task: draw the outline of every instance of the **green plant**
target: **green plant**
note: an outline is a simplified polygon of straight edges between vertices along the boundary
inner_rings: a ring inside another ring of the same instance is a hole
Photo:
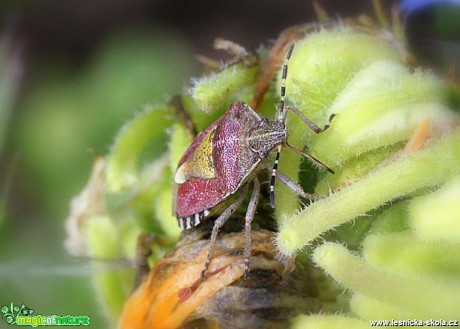
[[[320,172],[302,162],[298,154],[283,152],[279,170],[291,177],[298,177],[306,189],[313,187],[323,198],[305,207],[279,183],[276,188],[277,204],[274,215],[279,225],[276,241],[281,254],[287,257],[307,253],[323,272],[317,278],[323,307],[321,315],[301,316],[293,320],[294,328],[331,327],[331,322],[354,328],[369,326],[365,320],[415,317],[424,320],[435,318],[453,319],[460,315],[457,299],[460,292],[458,255],[460,223],[456,217],[460,210],[458,203],[460,166],[460,134],[458,128],[458,113],[447,106],[447,85],[428,70],[411,68],[405,61],[403,45],[385,30],[354,25],[333,25],[309,34],[297,42],[289,67],[287,86],[287,101],[321,126],[333,112],[336,116],[330,129],[319,135],[308,134],[300,122],[291,119],[288,125],[291,144],[299,148],[309,146],[312,153],[337,171],[336,175]],[[260,70],[260,66],[248,66],[243,61],[197,81],[191,91],[182,95],[174,102],[149,107],[125,125],[118,135],[109,155],[102,159],[87,188],[75,202],[83,212],[73,214],[70,221],[84,228],[78,238],[89,241],[83,252],[95,258],[135,257],[135,237],[143,230],[156,235],[150,260],[153,264],[178,240],[179,230],[171,213],[172,177],[179,159],[193,139],[193,134],[181,116],[186,112],[199,131],[203,130],[236,99],[250,102]],[[112,316],[117,316],[130,289],[130,280],[117,274],[96,274],[99,293]],[[259,110],[266,117],[273,117],[280,81],[278,86],[269,90]],[[143,152],[150,143],[161,144],[169,140],[167,151],[153,160],[142,161]],[[83,196],[92,202],[85,206]],[[339,310],[343,315],[329,315]]]

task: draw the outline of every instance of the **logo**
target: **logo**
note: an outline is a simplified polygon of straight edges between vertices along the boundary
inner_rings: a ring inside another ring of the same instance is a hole
[[[35,311],[24,304],[19,306],[15,305],[11,302],[9,306],[5,305],[1,307],[2,317],[8,324],[20,326],[30,326],[34,327],[41,326],[88,326],[90,323],[90,316],[78,316],[66,315],[62,316],[56,315],[32,315]]]

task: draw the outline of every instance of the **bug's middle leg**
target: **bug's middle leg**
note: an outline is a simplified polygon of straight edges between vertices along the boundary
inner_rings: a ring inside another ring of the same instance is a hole
[[[277,170],[276,170],[273,177],[273,171],[272,174],[272,178],[269,186],[273,186],[274,176],[293,192],[299,196],[305,199],[307,199],[311,201],[315,201],[319,199],[320,199],[320,197],[314,194],[312,194],[305,192],[303,188],[297,183],[281,172]],[[271,200],[274,204],[274,194],[272,188],[271,191]],[[270,167],[268,163],[267,162],[266,167],[270,171]],[[273,193],[273,198],[272,196]]]
[[[301,186],[299,184],[292,180],[281,172],[277,170],[276,174],[276,178],[279,180],[292,191],[296,194],[305,199],[312,201],[318,200],[320,198],[318,195],[312,194],[305,192]]]
[[[236,200],[222,212],[222,213],[216,220],[213,227],[210,240],[210,243],[206,260],[200,275],[200,281],[204,281],[206,274],[206,272],[212,259],[219,230],[242,203],[247,193],[248,189],[248,184],[245,184],[242,188],[240,194]]]

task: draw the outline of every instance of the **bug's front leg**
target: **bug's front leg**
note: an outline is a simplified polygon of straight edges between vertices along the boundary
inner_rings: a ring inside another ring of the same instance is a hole
[[[331,114],[328,120],[328,124],[327,124],[322,128],[321,128],[308,119],[300,110],[295,107],[287,105],[285,108],[286,110],[290,110],[294,112],[297,116],[299,116],[304,123],[308,126],[316,133],[318,134],[328,129],[332,120],[336,115],[337,114]]]

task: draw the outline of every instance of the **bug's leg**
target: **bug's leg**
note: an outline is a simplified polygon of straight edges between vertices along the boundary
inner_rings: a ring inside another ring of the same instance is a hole
[[[329,118],[328,123],[322,128],[319,127],[308,119],[300,110],[292,106],[286,106],[285,108],[292,111],[298,116],[300,117],[303,122],[311,128],[314,132],[318,134],[328,129],[332,120],[336,115],[335,114],[331,114]]]
[[[277,170],[275,174],[277,179],[278,179],[286,186],[292,191],[299,196],[303,198],[307,199],[311,201],[314,201],[318,199],[318,196],[312,194],[306,193],[300,185],[291,179],[281,172]],[[267,163],[266,167],[269,171],[271,167]]]
[[[296,194],[303,198],[307,199],[311,201],[315,201],[315,200],[319,199],[319,197],[313,194],[306,193],[301,186],[279,171],[277,171],[276,176],[282,183],[290,189]]]
[[[245,217],[245,238],[244,261],[244,266],[245,270],[244,275],[245,279],[249,273],[249,264],[251,253],[251,222],[254,217],[258,202],[260,189],[260,185],[258,179],[254,175],[253,182],[253,189]]]
[[[217,239],[217,237],[220,227],[222,227],[227,220],[236,210],[240,206],[244,199],[247,193],[248,189],[248,183],[242,187],[241,195],[228,207],[222,213],[216,220],[213,227],[210,240],[210,243],[206,260],[200,275],[200,281],[204,281],[206,273],[210,263],[211,262]]]
[[[320,167],[324,169],[333,174],[335,173],[333,170],[319,160],[315,158],[315,157],[308,153],[293,147],[286,142],[285,141],[284,146],[287,148],[307,158]]]

